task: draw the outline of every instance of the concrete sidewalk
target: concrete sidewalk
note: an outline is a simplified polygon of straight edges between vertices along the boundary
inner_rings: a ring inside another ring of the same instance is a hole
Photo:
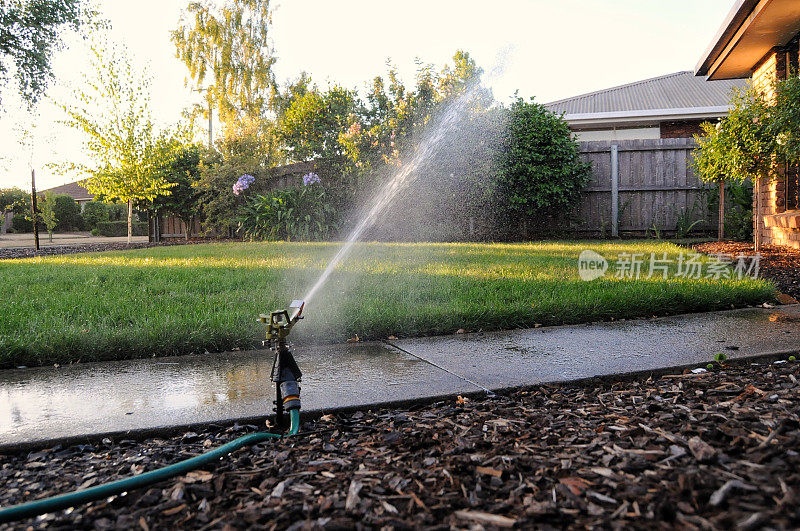
[[[53,242],[49,242],[49,236],[44,230],[40,234],[40,247],[56,247],[74,245],[85,245],[99,243],[127,243],[127,236],[115,237],[93,236],[88,232],[53,233]],[[9,233],[0,235],[0,248],[30,248],[34,247],[34,235],[31,233]],[[140,243],[149,241],[147,236],[133,236],[132,242]]]
[[[689,364],[706,365],[718,351],[736,358],[772,353],[800,351],[800,305],[768,309],[747,309],[633,321],[403,340],[384,343],[297,347],[294,352],[304,375],[301,387],[304,411],[359,406],[606,375],[651,370]],[[272,411],[273,392],[269,378],[272,360],[268,350],[73,365],[59,368],[24,369],[0,372],[0,447],[79,436],[268,416]]]

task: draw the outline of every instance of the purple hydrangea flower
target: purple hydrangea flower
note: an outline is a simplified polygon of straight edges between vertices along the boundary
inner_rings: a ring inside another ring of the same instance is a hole
[[[240,194],[245,190],[254,182],[255,179],[252,175],[246,174],[241,176],[233,186],[233,192],[236,196]]]
[[[309,186],[308,185],[320,183],[320,177],[316,174],[312,172],[303,176],[303,182],[305,186]]]

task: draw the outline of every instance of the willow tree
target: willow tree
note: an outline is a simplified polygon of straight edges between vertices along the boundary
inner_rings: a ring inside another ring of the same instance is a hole
[[[85,183],[87,190],[106,201],[120,201],[127,204],[128,242],[131,242],[133,205],[137,202],[151,201],[160,195],[169,195],[172,185],[160,170],[175,151],[175,144],[168,133],[157,133],[151,117],[150,104],[150,77],[134,69],[129,60],[120,50],[105,44],[101,53],[99,46],[92,46],[92,70],[95,78],[89,77],[75,93],[76,104],[62,106],[68,117],[65,123],[83,132],[85,149],[92,161],[92,165],[68,164],[69,169],[83,172],[89,175]]]
[[[269,28],[271,24],[271,12],[268,0],[227,0],[222,7],[217,7],[215,3],[206,0],[191,3],[183,14],[180,25],[171,35],[177,50],[177,56],[188,68],[192,80],[197,89],[204,88],[209,109],[216,108],[222,123],[228,128],[238,129],[243,125],[258,123],[266,111],[272,107],[277,91],[272,69],[275,59],[269,41]]]
[[[0,82],[0,86],[6,86],[10,74],[16,78],[20,96],[30,107],[34,106],[45,91],[52,78],[51,60],[53,53],[63,47],[62,36],[65,30],[77,30],[84,24],[90,21],[96,14],[85,6],[86,2],[79,0],[2,0],[0,4]]]

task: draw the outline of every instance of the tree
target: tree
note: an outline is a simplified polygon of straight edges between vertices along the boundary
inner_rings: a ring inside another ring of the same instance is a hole
[[[153,201],[152,209],[163,210],[176,216],[183,221],[186,228],[185,238],[189,240],[193,220],[200,210],[200,200],[201,194],[198,188],[201,147],[195,144],[180,147],[174,156],[165,166],[163,170],[165,179],[172,184],[169,195],[160,196]]]
[[[732,93],[731,107],[727,115],[714,124],[707,122],[700,124],[704,134],[694,137],[698,145],[694,152],[693,167],[702,181],[718,183],[720,192],[720,215],[719,240],[724,236],[724,200],[725,183],[733,181],[741,183],[748,179],[758,182],[762,176],[773,174],[776,146],[776,137],[772,120],[773,111],[769,103],[752,89],[736,90]]]
[[[771,126],[772,135],[776,140],[776,154],[780,161],[790,164],[800,164],[800,79],[796,75],[778,82],[775,89],[775,103],[771,114],[773,118]]]
[[[89,191],[107,201],[122,201],[128,205],[128,242],[131,242],[133,207],[135,202],[151,201],[160,195],[168,195],[172,186],[161,170],[174,154],[175,146],[170,132],[157,133],[150,112],[150,80],[147,76],[135,71],[127,57],[113,46],[105,46],[104,56],[94,45],[92,65],[97,77],[86,81],[85,87],[77,90],[76,99],[81,105],[62,106],[68,116],[66,123],[84,133],[86,151],[94,161],[94,166],[68,165],[72,169],[82,170],[91,176],[84,183]]]
[[[511,216],[519,217],[524,221],[536,221],[557,216],[573,207],[589,177],[590,166],[580,160],[578,147],[566,122],[560,117],[534,101],[527,102],[518,97],[512,104],[508,112],[506,128],[498,157],[497,190],[501,203],[506,205],[506,211]]]
[[[49,242],[52,243],[53,239],[53,232],[58,223],[58,219],[56,215],[56,197],[50,192],[46,192],[38,204],[38,214],[41,220],[44,224],[49,236]]]
[[[29,205],[24,201],[29,200],[29,194],[17,187],[9,188],[0,189],[0,214],[4,214],[12,211],[17,212],[17,206],[21,204],[23,205],[23,211],[27,212],[29,209]]]
[[[16,78],[20,95],[29,106],[33,106],[45,91],[52,78],[51,60],[53,52],[62,48],[62,34],[65,29],[79,30],[80,26],[90,20],[94,13],[84,7],[84,0],[6,0],[0,3],[0,78],[5,86],[10,73]]]
[[[269,0],[227,0],[221,8],[207,0],[191,2],[184,14],[179,28],[172,33],[172,40],[177,50],[177,56],[188,68],[192,79],[198,88],[207,82],[205,89],[207,102],[218,109],[220,120],[230,129],[260,122],[266,110],[272,108],[277,90],[272,68],[275,61],[268,37],[271,18]]]
[[[358,111],[359,102],[355,93],[340,86],[334,86],[323,93],[315,88],[295,98],[287,110],[280,126],[280,136],[294,161],[324,160],[329,161],[341,161],[346,158],[343,147],[339,141],[339,134],[347,130],[353,117]]]

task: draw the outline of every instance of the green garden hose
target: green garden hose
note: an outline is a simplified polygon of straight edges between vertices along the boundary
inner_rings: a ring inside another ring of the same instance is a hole
[[[65,509],[89,502],[105,498],[158,482],[168,478],[184,474],[201,466],[219,459],[240,448],[258,443],[270,439],[296,435],[299,429],[299,409],[290,409],[290,429],[286,435],[262,432],[245,435],[206,453],[162,468],[124,479],[86,489],[79,490],[66,494],[25,503],[0,510],[0,524]]]

